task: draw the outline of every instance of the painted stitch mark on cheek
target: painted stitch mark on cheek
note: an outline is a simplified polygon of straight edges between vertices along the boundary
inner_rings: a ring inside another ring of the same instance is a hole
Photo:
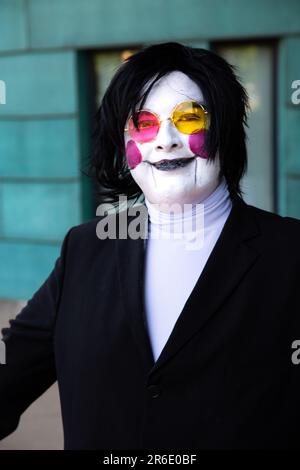
[[[129,140],[126,146],[126,155],[128,163],[130,169],[134,169],[142,160],[142,156],[136,144],[133,140]]]
[[[204,148],[206,132],[205,130],[201,130],[200,132],[193,134],[192,133],[189,137],[189,146],[191,150],[194,154],[199,155],[200,157],[205,159],[208,158],[208,155]]]

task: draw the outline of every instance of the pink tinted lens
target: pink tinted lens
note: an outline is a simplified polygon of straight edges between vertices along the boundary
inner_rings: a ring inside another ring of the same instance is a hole
[[[128,130],[131,137],[136,141],[142,143],[147,142],[153,140],[156,136],[158,132],[159,128],[159,121],[157,116],[150,112],[146,111],[140,111],[137,116],[138,128],[135,127],[133,121],[132,116],[130,119],[128,125]]]

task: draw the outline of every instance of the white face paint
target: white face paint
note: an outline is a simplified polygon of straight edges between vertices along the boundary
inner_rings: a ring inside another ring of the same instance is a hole
[[[195,156],[195,148],[197,148],[197,137],[181,133],[176,129],[171,120],[166,120],[171,114],[175,106],[184,101],[194,100],[201,104],[205,104],[202,92],[196,84],[186,75],[179,71],[174,71],[160,79],[152,88],[142,108],[155,112],[162,121],[157,136],[150,142],[141,143],[134,141],[127,131],[124,135],[127,159],[132,176],[143,192],[145,196],[151,203],[168,205],[178,203],[182,208],[183,204],[200,203],[215,190],[220,181],[219,175],[220,171],[218,154],[214,162],[208,162],[205,151],[199,152],[199,155]],[[188,164],[165,171],[152,165],[162,160],[186,159],[193,157]]]

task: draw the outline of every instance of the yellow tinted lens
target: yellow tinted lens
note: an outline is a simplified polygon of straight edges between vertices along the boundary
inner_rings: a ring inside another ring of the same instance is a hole
[[[178,131],[187,134],[192,134],[200,131],[204,129],[208,129],[209,125],[208,113],[204,112],[206,111],[196,102],[190,101],[181,103],[176,107],[172,115],[172,120]]]

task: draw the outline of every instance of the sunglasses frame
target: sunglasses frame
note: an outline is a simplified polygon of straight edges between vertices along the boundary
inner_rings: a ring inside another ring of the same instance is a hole
[[[203,110],[205,115],[209,115],[210,114],[205,105],[194,100],[188,100],[177,104],[172,110],[171,114],[168,118],[162,119],[160,119],[159,115],[153,111],[150,110],[146,108],[144,108],[138,111],[138,113],[144,112],[144,111],[148,112],[152,114],[156,117],[159,124],[158,130],[157,134],[158,133],[162,122],[168,120],[170,120],[177,131],[185,135],[192,135],[192,134],[179,131],[174,122],[174,118],[173,116],[177,108],[184,103],[196,103]],[[124,131],[129,132],[129,127],[125,127]],[[133,115],[132,115],[128,118],[127,125],[131,119]],[[150,142],[156,138],[156,135],[153,139],[149,140],[145,142]]]

